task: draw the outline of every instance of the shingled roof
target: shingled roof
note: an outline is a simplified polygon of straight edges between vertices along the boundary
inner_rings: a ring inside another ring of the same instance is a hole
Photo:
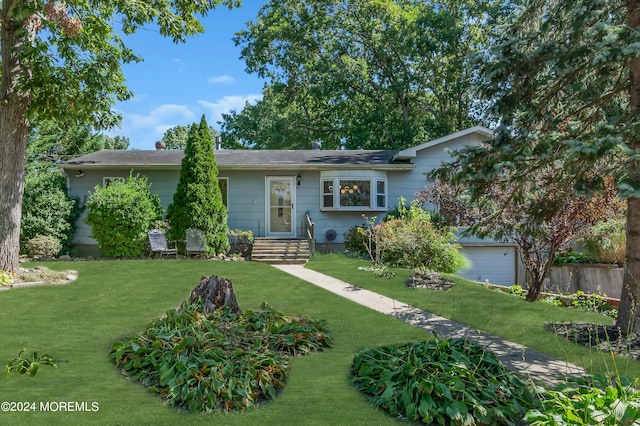
[[[406,161],[392,161],[398,151],[392,150],[215,150],[215,156],[217,165],[220,170],[263,169],[312,169],[316,170],[341,168],[348,169],[363,168],[381,170],[407,170],[415,166]],[[180,168],[184,154],[183,150],[101,150],[62,163],[61,167],[65,169],[114,169],[123,168],[152,169],[156,168],[163,169]]]

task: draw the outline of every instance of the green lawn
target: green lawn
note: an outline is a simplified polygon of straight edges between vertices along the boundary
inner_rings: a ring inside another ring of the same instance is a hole
[[[452,290],[441,292],[410,288],[403,284],[412,271],[399,269],[394,269],[397,275],[392,279],[374,278],[372,272],[358,269],[361,266],[370,265],[369,261],[351,258],[339,253],[317,255],[308,263],[307,267],[404,302],[425,310],[460,322],[541,351],[583,367],[590,371],[609,373],[616,371],[629,377],[640,377],[640,361],[635,361],[624,358],[613,359],[608,353],[594,350],[568,341],[544,330],[544,322],[584,322],[606,324],[612,324],[613,320],[601,314],[551,306],[541,302],[529,303],[507,294],[489,289],[483,285],[454,277],[456,284]]]
[[[69,285],[34,287],[0,292],[0,309],[3,327],[0,361],[3,365],[24,349],[68,360],[57,369],[43,367],[34,378],[13,374],[8,378],[0,378],[0,401],[58,403],[63,401],[98,403],[98,412],[0,412],[0,424],[26,424],[184,425],[197,424],[249,425],[303,424],[308,425],[368,425],[399,424],[396,420],[373,408],[366,399],[351,387],[348,373],[353,354],[365,347],[407,342],[427,338],[426,333],[385,315],[375,312],[260,263],[183,260],[131,260],[47,264],[53,269],[75,269],[79,271],[79,279]],[[143,330],[149,322],[180,303],[203,276],[214,274],[232,279],[242,309],[258,309],[263,301],[286,314],[300,314],[326,320],[336,341],[335,348],[294,360],[286,388],[275,400],[245,412],[228,414],[190,414],[164,405],[158,397],[137,384],[130,382],[115,369],[108,356],[111,343],[118,338]],[[369,263],[334,254],[315,256],[307,266],[420,307],[531,346],[597,371],[614,368],[609,357],[570,343],[542,329],[543,321],[608,321],[604,316],[536,304],[528,304],[510,296],[487,290],[484,286],[459,280],[454,289],[443,293],[406,289],[403,282],[409,271],[398,271],[398,276],[391,280],[372,278],[371,273],[357,269]],[[619,360],[620,373],[636,377],[640,372],[639,361]]]
[[[251,262],[228,262],[185,260],[131,260],[47,264],[53,269],[75,269],[79,271],[79,280],[67,285],[24,288],[0,292],[0,309],[3,326],[0,362],[4,364],[18,355],[20,350],[36,351],[67,360],[57,369],[43,366],[34,378],[13,374],[8,378],[0,377],[0,401],[57,403],[62,401],[98,403],[99,412],[0,412],[0,425],[26,424],[185,425],[196,424],[251,425],[301,424],[308,425],[370,425],[397,424],[396,420],[371,407],[366,399],[350,386],[348,373],[353,353],[364,347],[418,340],[426,337],[425,333],[394,319],[355,304],[281,272],[267,265]],[[263,301],[286,314],[302,314],[327,321],[337,344],[330,350],[295,359],[285,390],[273,401],[239,414],[190,414],[164,405],[159,397],[120,375],[107,356],[112,343],[120,337],[143,330],[146,324],[186,298],[201,276],[214,274],[232,279],[242,309],[258,309]]]

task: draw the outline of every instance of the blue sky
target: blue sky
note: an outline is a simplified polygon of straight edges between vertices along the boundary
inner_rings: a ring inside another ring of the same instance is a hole
[[[112,136],[116,135],[129,137],[131,149],[152,149],[168,128],[198,122],[204,113],[208,123],[218,129],[221,115],[234,109],[241,110],[246,101],[254,102],[260,98],[264,82],[254,74],[250,75],[245,72],[245,63],[240,58],[240,48],[235,46],[232,40],[234,33],[245,28],[245,23],[256,18],[260,7],[267,1],[255,0],[244,0],[242,8],[232,9],[220,8],[210,12],[202,21],[206,28],[205,34],[189,38],[185,44],[176,44],[154,31],[142,30],[125,40],[126,45],[145,60],[141,63],[124,65],[123,69],[127,87],[134,92],[134,98],[128,101],[116,104],[115,109],[123,115],[121,126],[106,133]]]

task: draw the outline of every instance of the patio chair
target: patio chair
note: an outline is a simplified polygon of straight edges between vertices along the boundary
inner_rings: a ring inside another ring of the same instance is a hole
[[[152,254],[159,253],[160,257],[174,255],[178,258],[178,250],[176,246],[176,241],[167,241],[165,233],[162,231],[157,229],[153,229],[148,231],[148,235]]]
[[[199,229],[188,229],[186,232],[186,252],[188,257],[191,254],[205,254],[205,240],[203,231]]]

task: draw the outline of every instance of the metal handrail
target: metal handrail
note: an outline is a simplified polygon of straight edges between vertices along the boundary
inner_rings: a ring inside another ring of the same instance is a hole
[[[309,246],[311,256],[315,253],[315,225],[310,216],[308,211],[307,213],[306,211],[303,221],[302,225],[303,233],[305,233]]]

